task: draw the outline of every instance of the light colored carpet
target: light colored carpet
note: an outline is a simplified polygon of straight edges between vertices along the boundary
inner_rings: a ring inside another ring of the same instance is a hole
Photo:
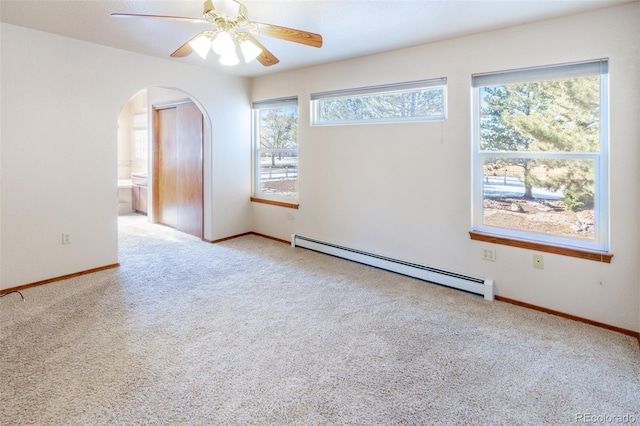
[[[312,425],[425,424],[575,424],[581,415],[626,416],[640,422],[640,351],[637,340],[628,336],[461,292],[251,235],[213,245],[161,226],[147,225],[134,216],[121,217],[120,267],[23,291],[25,303],[15,294],[0,299],[0,424],[5,425],[47,425],[140,424],[157,425],[268,424]]]

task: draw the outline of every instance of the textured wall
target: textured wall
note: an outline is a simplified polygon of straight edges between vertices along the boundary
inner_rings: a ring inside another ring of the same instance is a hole
[[[638,210],[639,176],[637,167],[639,131],[639,32],[636,19],[640,14],[640,4],[636,3],[512,28],[258,78],[253,81],[252,98],[256,100],[298,95],[300,106],[300,207],[294,221],[287,221],[285,208],[257,204],[253,205],[253,230],[285,239],[293,232],[393,257],[478,276],[493,278],[499,295],[631,330],[639,330]],[[471,148],[471,74],[595,59],[610,58],[611,249],[615,256],[611,265],[544,253],[544,270],[532,269],[532,251],[469,240],[471,217]],[[314,127],[309,126],[309,93],[437,77],[448,77],[448,119],[442,122]],[[489,262],[479,259],[482,246],[495,247],[498,261]]]
[[[1,82],[2,143],[1,174],[1,257],[0,288],[8,288],[111,264],[117,263],[117,128],[119,112],[128,99],[142,89],[152,86],[179,88],[192,95],[205,110],[211,123],[210,135],[205,142],[205,161],[209,191],[206,197],[208,239],[215,239],[250,231],[250,120],[249,83],[247,79],[216,74],[209,70],[104,47],[2,23]],[[63,246],[60,239],[63,232],[72,234],[72,244]]]

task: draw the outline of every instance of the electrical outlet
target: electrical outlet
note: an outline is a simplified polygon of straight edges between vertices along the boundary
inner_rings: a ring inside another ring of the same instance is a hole
[[[544,269],[544,260],[543,256],[538,254],[534,254],[533,257],[533,267],[537,269]]]
[[[62,243],[63,245],[67,245],[71,244],[71,234],[67,233],[62,233]]]
[[[294,215],[295,214],[291,212],[287,212],[287,220],[293,220],[295,219]]]
[[[491,248],[483,248],[481,254],[482,252],[482,258],[483,260],[492,261],[496,261],[496,254],[495,249]]]

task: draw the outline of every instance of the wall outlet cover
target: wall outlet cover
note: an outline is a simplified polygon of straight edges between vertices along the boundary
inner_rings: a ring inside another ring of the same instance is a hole
[[[543,256],[538,254],[534,254],[533,257],[533,267],[537,269],[544,269],[544,260]]]
[[[482,257],[483,260],[492,261],[496,262],[496,253],[495,249],[491,248],[483,248],[481,253]]]

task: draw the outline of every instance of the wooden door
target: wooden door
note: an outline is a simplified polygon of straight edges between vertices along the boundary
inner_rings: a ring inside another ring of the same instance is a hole
[[[177,149],[176,108],[168,108],[166,109],[157,110],[158,136],[158,144],[155,156],[157,162],[156,177],[157,200],[156,221],[163,224],[176,228],[178,225],[178,196],[176,191],[178,170]]]
[[[201,112],[195,104],[188,103],[155,110],[157,129],[154,157],[154,183],[155,221],[199,237],[203,238],[203,206],[202,125],[203,121]]]
[[[199,109],[194,103],[177,107],[177,138],[178,142],[177,153],[178,172],[176,185],[178,200],[178,230],[203,238],[203,172],[202,149],[203,133],[202,129],[203,121],[202,115]]]

